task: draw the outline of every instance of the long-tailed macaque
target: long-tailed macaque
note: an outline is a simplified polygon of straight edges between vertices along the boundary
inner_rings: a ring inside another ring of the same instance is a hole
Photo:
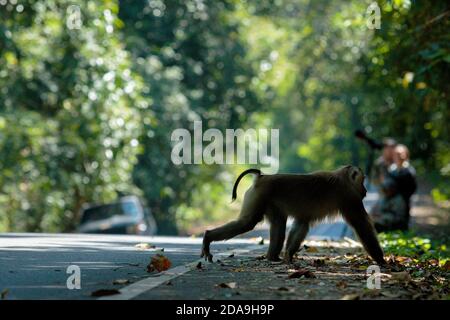
[[[325,218],[339,214],[353,227],[369,255],[379,264],[384,264],[383,252],[379,244],[375,230],[361,200],[366,196],[367,191],[364,186],[364,175],[361,169],[353,166],[347,166],[331,172],[318,172],[307,174],[286,174],[264,175],[257,169],[250,169],[245,171],[237,178],[233,189],[232,200],[236,200],[236,190],[241,179],[247,174],[251,173],[257,175],[253,185],[246,191],[241,211],[238,219],[215,229],[205,231],[201,256],[211,261],[210,243],[214,241],[226,240],[251,230],[266,216],[270,223],[270,243],[266,258],[271,261],[280,261],[279,257],[285,238],[286,224],[288,216],[294,217],[294,223],[289,233],[285,250],[285,261],[290,263],[306,236],[311,225]]]

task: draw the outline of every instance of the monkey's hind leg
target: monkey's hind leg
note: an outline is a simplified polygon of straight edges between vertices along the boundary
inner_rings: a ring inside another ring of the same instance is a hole
[[[207,230],[204,235],[202,248],[202,252],[201,257],[205,257],[209,262],[212,262],[212,255],[210,252],[210,243],[214,241],[218,241],[225,240],[232,238],[238,235],[249,231],[253,229],[260,220],[247,218],[243,219],[239,218],[239,219],[228,223],[222,226],[212,230]]]
[[[293,226],[291,228],[288,238],[286,246],[285,255],[284,259],[286,263],[292,263],[293,256],[298,250],[301,244],[304,240],[309,230],[309,225],[306,223],[302,223],[295,219]]]
[[[208,261],[212,262],[212,256],[210,252],[210,242],[225,240],[235,237],[235,236],[252,230],[263,218],[264,207],[264,203],[260,197],[256,196],[249,189],[245,194],[242,208],[238,219],[215,229],[206,231],[204,235],[202,249],[201,257],[205,257]]]
[[[282,260],[279,257],[281,250],[282,250],[285,238],[286,226],[287,218],[281,215],[278,215],[274,212],[272,212],[267,215],[270,222],[270,243],[267,254],[267,259],[270,261],[278,261]]]

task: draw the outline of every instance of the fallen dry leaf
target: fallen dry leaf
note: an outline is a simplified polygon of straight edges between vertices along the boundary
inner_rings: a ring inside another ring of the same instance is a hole
[[[234,252],[233,254],[231,254],[227,257],[232,258],[235,256]]]
[[[439,265],[439,261],[436,259],[430,259],[428,262],[429,265],[433,266],[437,266]]]
[[[128,284],[130,281],[126,279],[116,279],[118,280],[114,280],[113,283],[115,285],[121,285]]]
[[[100,289],[91,293],[91,296],[96,297],[108,296],[118,294],[120,294],[120,291],[116,289]]]
[[[293,292],[294,290],[293,288],[281,287],[268,287],[268,289],[278,291]]]
[[[412,297],[412,300],[420,299],[419,298],[423,295],[420,293],[416,293],[418,294],[414,294]]]
[[[371,290],[367,290],[362,294],[366,297],[372,298],[379,297],[381,293],[381,290],[379,289],[369,289]]]
[[[250,238],[251,241],[255,242],[260,245],[264,245],[264,238],[260,236],[261,237],[256,237]]]
[[[288,278],[292,279],[295,278],[299,278],[303,276],[306,278],[316,278],[316,277],[313,272],[310,271],[306,269],[296,269],[294,272],[289,274],[288,277]]]
[[[341,299],[342,300],[359,300],[360,297],[359,294],[346,294],[348,295],[344,295]]]
[[[396,256],[395,259],[396,262],[400,263],[411,262],[412,260],[411,258],[402,256]]]
[[[159,254],[157,254],[151,258],[151,260],[148,266],[147,267],[147,272],[152,272],[156,270],[156,271],[161,272],[167,270],[171,267],[171,263],[169,259],[163,255]]]
[[[363,265],[360,265],[353,268],[356,270],[364,271],[367,270],[368,267]]]
[[[144,250],[157,248],[155,246],[148,243],[140,243],[135,245],[136,248],[139,249]]]
[[[336,283],[336,287],[340,289],[344,289],[347,288],[347,282],[343,281],[340,281]]]
[[[308,247],[307,249],[306,247],[306,252],[311,253],[317,253],[318,251],[319,250],[315,247]]]
[[[387,291],[383,291],[379,292],[384,296],[390,298],[397,298],[401,296],[401,293],[395,293]]]
[[[313,266],[318,267],[324,266],[325,264],[325,259],[315,259],[313,262]]]
[[[395,281],[402,282],[409,282],[411,281],[411,277],[407,271],[402,271],[400,272],[391,272],[391,279]]]

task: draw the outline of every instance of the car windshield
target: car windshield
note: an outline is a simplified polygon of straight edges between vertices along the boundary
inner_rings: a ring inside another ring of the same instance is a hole
[[[119,203],[103,205],[90,208],[85,210],[82,218],[81,223],[83,223],[101,220],[107,219],[116,216],[126,216],[135,217],[139,214],[139,209],[136,203],[131,201],[127,201]]]

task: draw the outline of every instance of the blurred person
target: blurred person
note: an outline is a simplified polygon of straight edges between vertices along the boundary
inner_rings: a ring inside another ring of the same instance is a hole
[[[377,168],[380,169],[376,173],[378,178],[377,182],[380,193],[379,199],[371,211],[371,215],[374,221],[376,229],[380,232],[384,231],[399,230],[408,230],[410,217],[410,200],[417,188],[416,175],[415,169],[411,165],[409,161],[409,150],[405,145],[397,144],[394,147],[392,139],[384,142],[383,154],[379,159]]]
[[[404,200],[406,205],[407,217],[407,221],[405,221],[405,231],[408,227],[408,225],[410,216],[411,198],[417,189],[416,172],[412,166],[409,161],[410,157],[409,149],[404,145],[400,144],[395,147],[394,154],[394,162],[389,168],[389,176],[395,181],[397,188],[397,192],[401,195]]]
[[[374,172],[372,176],[372,183],[376,186],[380,187],[385,179],[389,174],[389,169],[394,162],[394,156],[395,150],[397,143],[394,139],[390,138],[383,138],[383,144],[382,155],[375,161],[374,168]]]
[[[405,223],[408,219],[407,207],[405,201],[399,192],[396,182],[388,176],[380,186],[381,196],[379,201],[377,210],[371,214],[377,232],[383,232],[397,230],[404,230]]]

